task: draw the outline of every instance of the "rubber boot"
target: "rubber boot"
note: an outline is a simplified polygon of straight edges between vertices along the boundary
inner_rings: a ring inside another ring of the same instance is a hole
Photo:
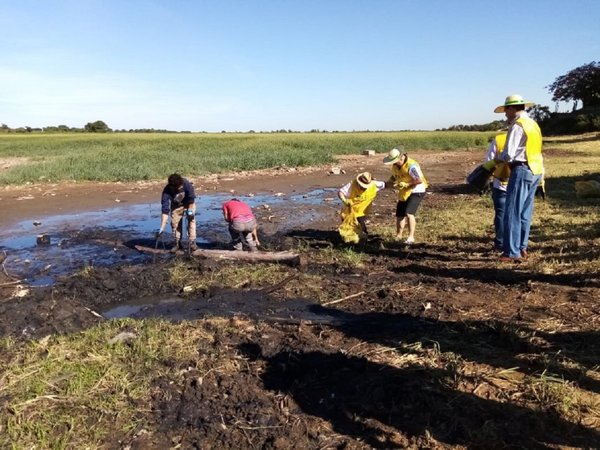
[[[180,244],[179,240],[176,240],[174,244],[170,249],[171,254],[172,253],[176,253],[180,248]]]

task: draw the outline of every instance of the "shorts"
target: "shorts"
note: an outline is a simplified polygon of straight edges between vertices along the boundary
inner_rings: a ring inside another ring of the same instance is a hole
[[[396,211],[396,217],[399,218],[405,217],[408,214],[415,215],[418,208],[421,202],[425,195],[425,193],[414,193],[405,201],[398,201]]]

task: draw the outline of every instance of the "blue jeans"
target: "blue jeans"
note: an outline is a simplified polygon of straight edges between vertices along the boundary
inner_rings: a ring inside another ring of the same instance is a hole
[[[534,203],[534,198],[536,189],[541,179],[541,175],[534,175],[527,166],[517,166],[512,169],[508,184],[505,208],[504,222],[503,251],[504,255],[513,258],[517,258],[521,256],[521,251],[527,249]]]
[[[495,212],[494,217],[495,238],[494,239],[495,248],[499,250],[503,250],[504,229],[504,225],[505,207],[507,194],[505,190],[500,189],[496,188],[492,188],[492,198]]]

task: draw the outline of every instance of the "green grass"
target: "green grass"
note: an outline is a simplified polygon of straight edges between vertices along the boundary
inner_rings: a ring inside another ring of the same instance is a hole
[[[335,154],[356,154],[367,148],[383,153],[402,143],[407,151],[484,148],[490,133],[476,132],[396,132],[392,133],[326,133],[252,134],[52,134],[17,135],[0,134],[0,159],[18,158],[22,163],[0,172],[0,184],[22,184],[28,182],[84,181],[129,181],[162,179],[169,173],[180,172],[189,176],[228,171],[260,169],[281,166],[306,166],[332,162]]]
[[[82,333],[66,336],[54,336],[31,342],[17,342],[7,339],[0,340],[0,352],[3,358],[3,369],[0,375],[0,394],[6,401],[0,416],[0,448],[100,448],[110,441],[110,430],[132,430],[139,426],[146,426],[141,411],[149,400],[151,382],[168,372],[171,377],[194,361],[197,369],[202,370],[202,358],[198,358],[197,350],[199,343],[211,342],[213,336],[200,327],[183,324],[173,325],[165,321],[149,320],[140,321],[121,320],[105,322]],[[134,333],[134,338],[127,342],[110,343],[111,339],[123,331]]]

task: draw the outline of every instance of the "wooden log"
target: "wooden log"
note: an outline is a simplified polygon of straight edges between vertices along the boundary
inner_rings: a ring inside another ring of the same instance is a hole
[[[265,252],[261,251],[253,252],[234,250],[199,249],[198,249],[192,252],[192,256],[198,256],[216,259],[238,260],[252,262],[273,262],[287,264],[291,266],[301,265],[302,262],[299,254],[284,251],[280,252]]]
[[[214,259],[218,259],[235,260],[252,262],[281,263],[293,266],[301,265],[302,263],[300,255],[295,253],[285,251],[277,252],[265,252],[261,251],[255,252],[250,252],[234,250],[198,249],[191,252],[192,256],[204,257]],[[172,253],[168,250],[135,245],[135,249],[141,252],[153,254],[167,254]],[[175,253],[181,255],[186,254],[186,250],[180,250]]]

